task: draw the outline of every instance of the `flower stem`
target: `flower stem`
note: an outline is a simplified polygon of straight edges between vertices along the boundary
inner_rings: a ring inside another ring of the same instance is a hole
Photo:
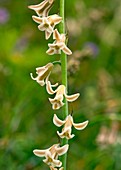
[[[65,85],[65,86],[67,90],[67,58],[66,54],[63,53],[62,52],[60,57],[61,59],[61,63],[62,79],[62,84]],[[65,33],[65,16],[64,12],[65,0],[60,0],[60,16],[63,18],[61,24],[60,22],[60,27],[59,29],[60,33]],[[68,114],[68,104],[66,98],[64,102],[65,104],[62,108],[62,112],[64,120],[67,116]],[[67,153],[61,157],[62,165],[63,163],[64,170],[66,170],[67,157]],[[62,138],[62,145],[64,145],[68,143],[68,141],[65,137],[63,140]]]

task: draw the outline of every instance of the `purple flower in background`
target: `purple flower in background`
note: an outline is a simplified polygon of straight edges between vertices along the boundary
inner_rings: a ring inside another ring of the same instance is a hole
[[[98,45],[92,42],[88,42],[84,44],[84,49],[86,49],[90,50],[92,56],[96,57],[99,53],[99,47],[97,46]]]
[[[0,24],[4,24],[8,22],[10,16],[8,10],[5,8],[0,8]]]

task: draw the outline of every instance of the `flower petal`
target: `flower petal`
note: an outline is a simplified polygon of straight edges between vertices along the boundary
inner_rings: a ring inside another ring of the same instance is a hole
[[[47,41],[50,37],[52,33],[51,32],[45,31],[45,38]]]
[[[45,52],[49,55],[51,55],[55,54],[54,51],[54,49],[50,48]]]
[[[33,149],[33,153],[37,156],[40,157],[44,157],[46,152],[46,150],[41,150],[35,149],[34,151]]]
[[[64,170],[64,167],[62,167],[58,170]]]
[[[49,94],[54,94],[56,92],[51,88],[51,84],[50,81],[47,81],[46,85],[46,89]]]
[[[52,27],[49,25],[47,29],[46,28],[47,32],[48,32],[52,34],[53,32],[53,27]]]
[[[54,2],[54,0],[45,0],[39,4],[35,5],[31,5],[27,7],[31,9],[34,10],[37,14],[39,16],[47,16]]]
[[[49,3],[51,4],[56,0],[49,0]]]
[[[33,80],[37,80],[37,77],[34,78],[33,75],[33,73],[30,73],[30,75]]]
[[[66,122],[61,120],[56,116],[58,115],[54,114],[53,121],[54,124],[58,127],[62,126],[62,125]]]
[[[37,78],[37,83],[41,85],[42,86],[46,85],[45,84],[45,81],[43,80],[38,80]]]
[[[57,87],[58,85],[58,83],[55,84],[50,86],[53,87]]]
[[[62,130],[61,134],[58,130],[57,132],[58,136],[61,138],[65,138],[64,132]]]
[[[61,167],[62,163],[60,160],[57,160],[53,159],[52,165],[57,167]]]
[[[65,126],[64,128],[63,128],[61,133],[60,134],[58,130],[57,133],[60,137],[61,138],[67,138],[68,140],[74,137],[76,135],[72,134],[71,135],[71,130],[72,132],[71,127],[66,128]]]
[[[65,45],[62,49],[62,50],[65,54],[70,55],[72,54],[71,50]]]
[[[33,9],[33,10],[43,8],[43,4],[44,6],[46,2],[47,3],[48,0],[45,0],[40,3],[36,5],[32,5],[28,6],[28,8]]]
[[[50,166],[50,170],[64,170],[64,168],[62,167],[58,169],[53,167],[54,166]]]
[[[42,23],[42,18],[36,16],[32,16],[32,18],[35,22],[39,24]]]
[[[68,95],[64,94],[67,100],[67,101],[72,102],[76,100],[79,96],[81,94],[77,93],[76,94],[70,95]]]
[[[44,65],[43,67],[37,67],[36,69],[36,73],[40,75],[44,74],[47,70],[48,68],[47,69]]]
[[[64,105],[63,101],[62,103],[57,102],[59,103],[55,102],[52,106],[53,110],[56,110],[63,106]]]
[[[60,40],[60,35],[57,29],[55,29],[53,33],[53,39],[56,39],[56,41]]]
[[[45,28],[43,23],[41,23],[38,27],[39,30],[41,31],[45,31],[47,29]]]
[[[50,166],[50,170],[57,170],[57,168],[55,168],[52,166]]]
[[[51,48],[55,48],[55,45],[57,44],[53,43],[54,44],[49,43],[48,46]]]
[[[67,144],[61,147],[55,148],[57,153],[58,153],[59,157],[60,156],[64,154],[68,151],[69,145]]]
[[[55,25],[60,23],[62,21],[62,17],[59,16],[55,14],[53,19],[54,21],[54,23]]]
[[[82,123],[73,123],[73,126],[78,130],[83,130],[87,125],[89,121],[86,121]]]

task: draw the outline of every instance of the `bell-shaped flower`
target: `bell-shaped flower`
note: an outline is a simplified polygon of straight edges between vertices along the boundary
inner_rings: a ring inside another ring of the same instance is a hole
[[[36,16],[32,16],[33,20],[37,23],[39,24],[38,29],[41,31],[45,31],[45,38],[48,39],[49,39],[54,30],[54,27],[62,21],[62,17],[59,16],[55,14],[47,17],[43,17],[41,18]]]
[[[32,79],[36,81],[38,82],[36,83],[38,83],[42,86],[44,86],[46,82],[46,81],[48,78],[50,74],[53,67],[53,64],[52,63],[48,63],[47,65],[40,67],[36,68],[36,71],[37,77],[34,78],[32,73],[30,73]]]
[[[55,95],[54,99],[50,98],[49,99],[50,103],[51,101],[52,107],[54,110],[57,109],[58,109],[64,105],[63,101],[64,97],[65,95],[65,97],[68,102],[72,102],[76,100],[79,96],[81,94],[77,93],[72,95],[67,95],[66,92],[66,87],[64,85],[60,85],[55,89],[57,90],[53,90],[52,87],[52,86],[50,82],[51,81],[47,81],[46,85],[46,89],[49,94],[55,94]]]
[[[40,150],[36,149],[33,151],[36,156],[40,157],[44,157],[46,158],[42,161],[44,162],[48,165],[54,167],[61,167],[62,163],[59,159],[58,161],[58,156],[60,156],[64,154],[68,151],[69,145],[67,144],[61,147],[60,146],[59,144],[55,144],[53,145],[49,148],[44,150]]]
[[[58,169],[51,166],[50,165],[50,170],[64,170],[64,168],[62,167]]]
[[[33,10],[37,13],[37,15],[41,17],[41,16],[44,17],[48,16],[48,14],[55,0],[45,0],[40,3],[41,4],[35,5],[31,5],[27,7]]]
[[[61,127],[63,124],[64,126],[61,133],[58,131],[57,130],[57,134],[62,138],[65,138],[70,139],[74,137],[76,135],[72,134],[71,135],[72,130],[72,126],[76,127],[75,128],[75,129],[80,130],[82,130],[87,126],[88,122],[89,121],[87,121],[80,123],[74,123],[73,118],[71,115],[68,115],[64,121],[63,119],[63,121],[59,119],[56,115],[57,114],[54,114],[53,121],[53,122],[57,127]]]
[[[70,55],[72,54],[71,50],[67,47],[65,43],[66,39],[66,38],[65,34],[60,34],[56,28],[53,33],[53,39],[55,39],[55,42],[54,40],[53,44],[48,43],[50,44],[48,44],[49,48],[46,52],[46,53],[50,55],[57,54],[61,54],[61,49],[65,54]]]

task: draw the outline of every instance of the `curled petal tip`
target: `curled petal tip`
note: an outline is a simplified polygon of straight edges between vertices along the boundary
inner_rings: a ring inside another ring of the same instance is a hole
[[[38,17],[33,15],[32,17],[33,21],[34,21],[39,24],[42,22],[42,18]]]
[[[82,123],[73,123],[73,125],[75,128],[75,129],[79,130],[83,130],[88,124],[89,121],[88,120]]]
[[[31,78],[34,80],[35,80],[37,79],[33,77],[33,73],[30,73]]]
[[[71,55],[72,53],[72,51],[65,45],[62,50],[63,50],[64,53],[68,55]]]
[[[28,8],[31,9],[31,5],[29,5]]]
[[[62,126],[62,125],[66,122],[61,120],[56,116],[58,115],[54,114],[53,121],[54,124],[58,127]]]
[[[40,157],[44,157],[45,155],[46,150],[45,152],[45,150],[41,150],[35,149],[34,151],[33,149],[33,153],[37,156]]]
[[[57,152],[59,156],[63,155],[64,154],[68,151],[69,145],[70,144],[65,144],[64,146],[57,148],[56,149]]]
[[[77,93],[72,95],[66,95],[65,93],[65,96],[67,100],[67,101],[72,102],[76,100],[80,95],[81,94]]]

